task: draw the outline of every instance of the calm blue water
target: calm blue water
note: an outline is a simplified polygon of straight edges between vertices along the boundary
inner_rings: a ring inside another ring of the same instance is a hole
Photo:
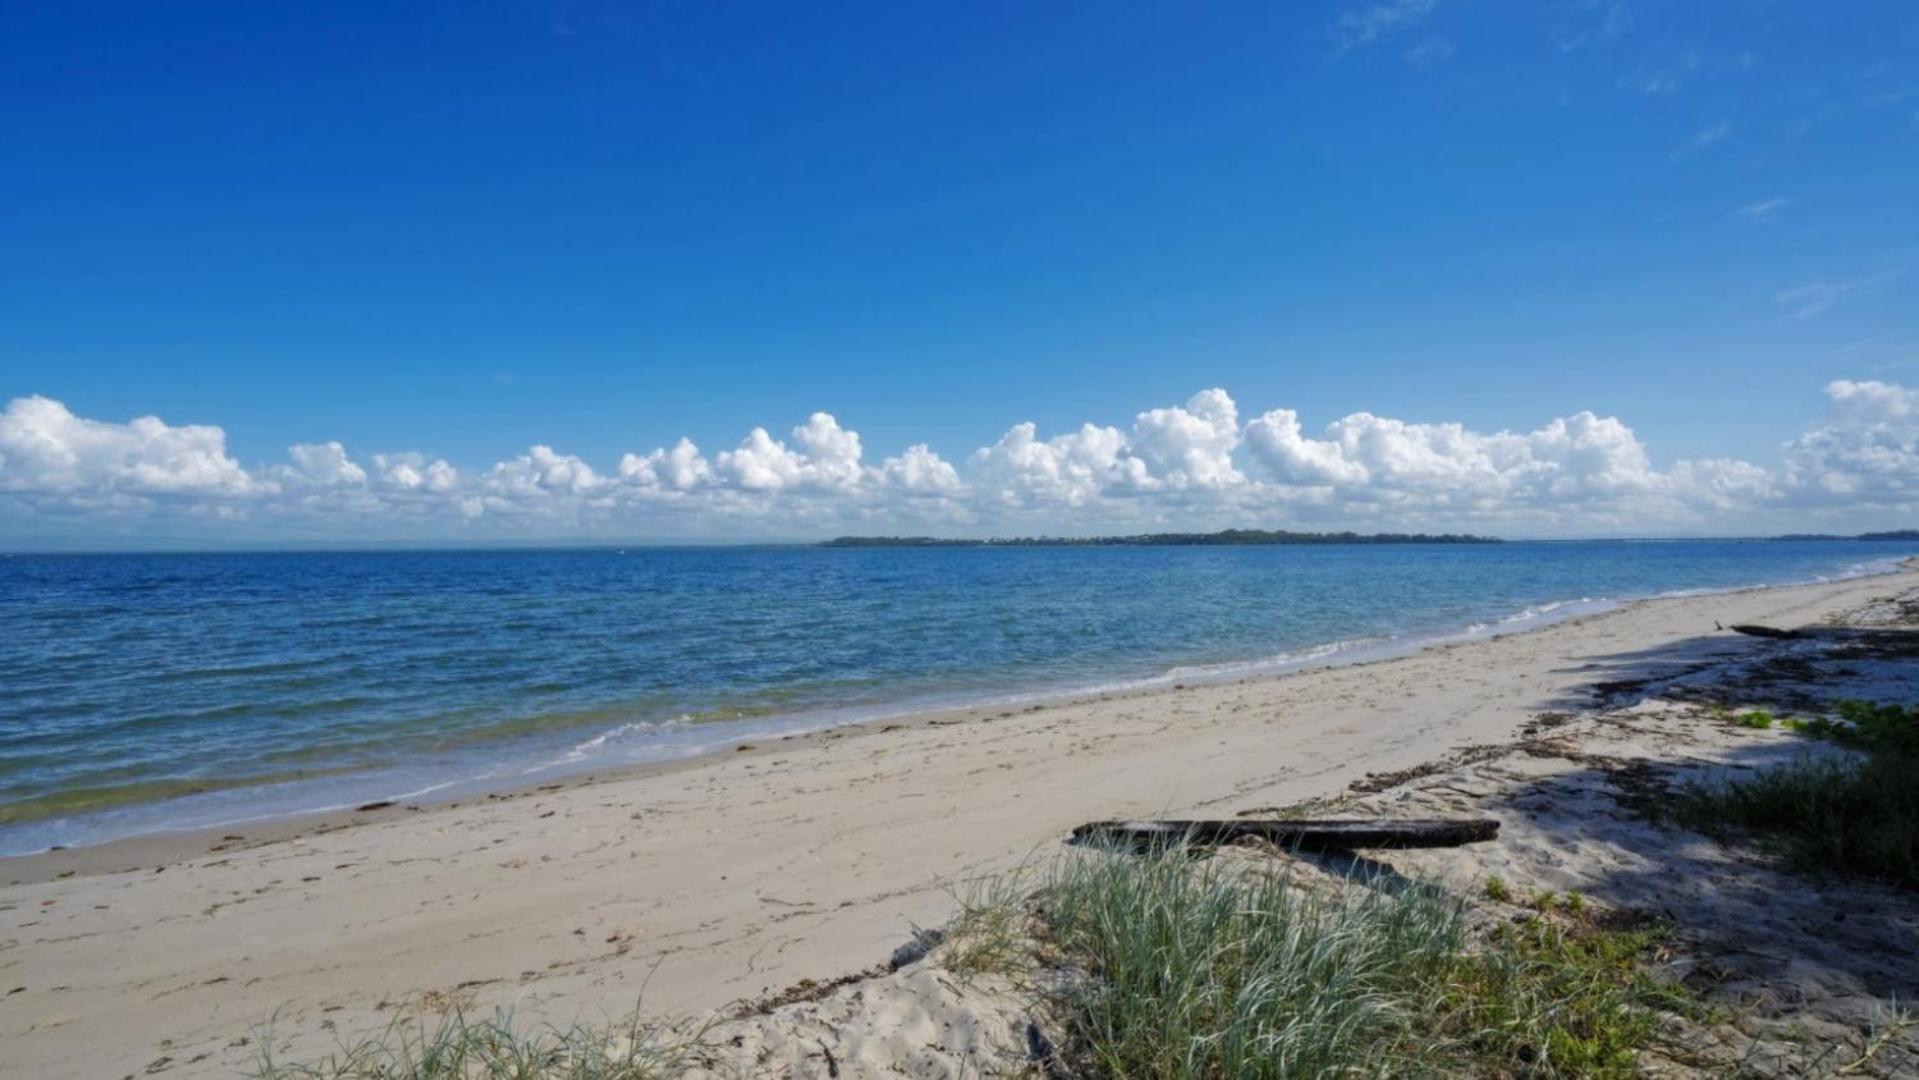
[[[1860,572],[1914,552],[1914,544],[1699,541],[1423,546],[1170,548],[827,549],[787,548],[403,553],[20,556],[0,559],[0,855],[391,797],[414,797],[689,754],[739,741],[908,709],[1142,681],[1279,669],[1464,633],[1490,633],[1654,593],[1806,580]]]

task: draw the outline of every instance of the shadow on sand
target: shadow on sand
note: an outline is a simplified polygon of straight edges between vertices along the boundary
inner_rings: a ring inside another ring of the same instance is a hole
[[[1459,805],[1492,812],[1508,823],[1495,856],[1541,872],[1544,879],[1577,880],[1580,891],[1611,907],[1649,913],[1674,928],[1683,978],[1733,1008],[1741,1027],[1760,1040],[1844,1052],[1919,1000],[1919,893],[1872,881],[1792,873],[1754,844],[1714,839],[1674,823],[1662,811],[1679,785],[1718,782],[1808,756],[1846,752],[1781,730],[1741,728],[1735,717],[1762,708],[1779,716],[1829,714],[1835,702],[1850,698],[1902,704],[1919,703],[1919,629],[1816,628],[1790,640],[1766,640],[1721,633],[1683,639],[1659,648],[1585,657],[1572,669],[1587,678],[1576,691],[1543,703],[1542,723],[1474,780],[1497,779],[1496,792]],[[1919,1073],[1919,1040],[1911,1028],[1879,1048],[1866,1074]],[[1592,722],[1573,737],[1553,729],[1571,714]],[[1756,1071],[1801,1073],[1804,1058],[1789,1068]],[[1443,798],[1438,787],[1407,796]]]

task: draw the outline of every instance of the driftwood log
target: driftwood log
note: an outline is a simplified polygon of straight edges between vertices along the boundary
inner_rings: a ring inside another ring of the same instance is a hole
[[[1737,624],[1728,628],[1734,632],[1744,635],[1775,639],[1791,639],[1801,637],[1801,632],[1797,630],[1775,628],[1762,625],[1748,624]]]
[[[1146,851],[1178,846],[1213,846],[1255,837],[1286,849],[1316,852],[1333,852],[1367,849],[1451,847],[1490,840],[1496,837],[1500,822],[1491,818],[1448,820],[1262,820],[1258,819],[1101,821],[1085,824],[1073,830],[1072,843]]]

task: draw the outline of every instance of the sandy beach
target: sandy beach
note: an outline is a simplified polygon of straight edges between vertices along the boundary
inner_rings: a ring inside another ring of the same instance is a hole
[[[1399,658],[1260,679],[1122,694],[1002,711],[941,713],[787,739],[678,765],[433,806],[403,806],[227,833],[148,838],[0,863],[0,1074],[11,1076],[231,1075],[250,1066],[262,1024],[296,1058],[385,1023],[399,1004],[422,999],[510,1005],[527,1018],[609,1020],[633,1010],[686,1017],[872,968],[920,927],[941,925],[966,880],[1052,853],[1073,825],[1116,816],[1221,816],[1349,795],[1357,781],[1385,814],[1445,807],[1394,802],[1388,775],[1464,766],[1460,751],[1531,738],[1542,715],[1579,716],[1619,705],[1606,695],[1653,672],[1738,662],[1769,643],[1715,629],[1736,623],[1809,625],[1919,587],[1919,570],[1830,583],[1652,600],[1518,634],[1444,645]],[[1564,844],[1539,846],[1570,888],[1605,866],[1597,854]],[[1474,858],[1524,862],[1530,834],[1511,825],[1537,811],[1506,804],[1507,836]]]

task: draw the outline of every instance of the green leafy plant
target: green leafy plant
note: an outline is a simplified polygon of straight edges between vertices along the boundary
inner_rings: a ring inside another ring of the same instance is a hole
[[[1824,738],[1873,753],[1897,754],[1910,757],[1919,756],[1919,708],[1852,700],[1838,702],[1835,709],[1845,726],[1824,722],[1817,732]]]

